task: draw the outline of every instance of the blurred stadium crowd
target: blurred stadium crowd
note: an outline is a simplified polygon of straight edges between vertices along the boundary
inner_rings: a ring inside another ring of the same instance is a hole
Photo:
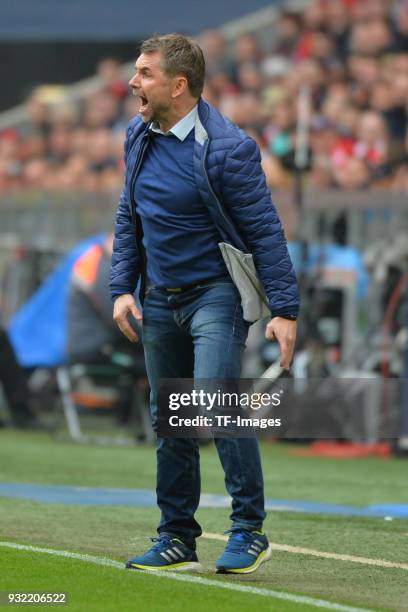
[[[347,191],[370,188],[408,191],[408,144],[407,119],[408,95],[408,0],[313,0],[302,13],[281,12],[273,42],[268,44],[249,34],[241,35],[229,46],[221,31],[207,31],[200,38],[208,64],[204,97],[252,135],[261,146],[264,168],[270,188],[290,188],[293,178],[298,94],[301,84],[307,84],[311,90],[312,107],[308,184],[316,188],[336,188]],[[99,191],[120,188],[123,174],[122,150],[126,124],[138,111],[138,100],[130,95],[127,83],[123,80],[119,63],[113,59],[104,59],[98,66],[97,73],[101,81],[100,90],[86,97],[80,103],[56,102],[51,88],[37,88],[27,101],[29,120],[21,128],[4,130],[0,135],[0,189],[8,191],[29,188],[57,191],[80,189]]]

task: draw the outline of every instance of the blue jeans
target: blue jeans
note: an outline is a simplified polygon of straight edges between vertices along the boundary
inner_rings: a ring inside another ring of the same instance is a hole
[[[232,282],[226,280],[192,288],[182,293],[171,294],[159,288],[150,288],[146,296],[143,311],[143,339],[147,372],[151,388],[151,409],[153,429],[156,425],[158,381],[163,378],[226,379],[239,379],[242,358],[248,331],[248,324],[243,320],[240,296]],[[162,514],[157,532],[171,534],[180,538],[191,548],[195,548],[195,540],[203,531],[194,516],[200,501],[200,480],[199,447],[197,439],[167,438],[157,438],[157,502]],[[265,517],[262,472],[257,438],[219,438],[214,440],[225,475],[226,488],[232,499],[232,529],[261,529]]]

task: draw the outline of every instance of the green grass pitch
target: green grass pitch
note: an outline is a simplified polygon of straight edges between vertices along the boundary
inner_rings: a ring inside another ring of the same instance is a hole
[[[56,557],[34,552],[0,548],[0,591],[65,592],[69,595],[68,605],[61,607],[71,610],[172,610],[268,610],[279,611],[314,610],[315,606],[195,583],[183,582],[89,563],[76,559]],[[129,556],[143,551],[150,545],[149,536],[154,536],[159,512],[153,508],[55,505],[0,497],[0,540],[103,557],[122,562]],[[199,558],[205,569],[204,579],[306,596],[346,605],[377,610],[408,610],[408,570],[381,567],[275,550],[271,560],[255,574],[237,577],[214,575],[213,564],[224,547],[224,542],[200,538],[198,545]],[[0,433],[0,481],[89,486],[154,489],[155,472],[154,449],[149,447],[123,448],[80,446],[70,443],[58,444],[45,435],[4,431]],[[407,466],[406,461],[390,459],[338,460],[294,456],[288,444],[262,444],[262,452],[267,497],[339,503],[361,506],[376,503],[408,503]],[[322,551],[408,564],[408,521],[334,516],[288,512],[269,512],[265,528],[272,542]],[[223,476],[214,448],[210,446],[202,449],[203,492],[224,493]],[[227,509],[199,509],[198,518],[206,532],[220,533],[229,527]],[[38,605],[24,608],[40,609]]]

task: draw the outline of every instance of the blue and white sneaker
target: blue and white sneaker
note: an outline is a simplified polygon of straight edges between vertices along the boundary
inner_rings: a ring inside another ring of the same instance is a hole
[[[173,538],[168,534],[163,533],[157,538],[151,538],[154,543],[151,549],[144,554],[140,556],[129,559],[126,563],[126,568],[131,569],[151,570],[192,571],[201,571],[202,567],[199,562],[195,551],[190,549],[178,538]]]
[[[262,563],[268,560],[271,556],[272,551],[269,545],[266,535],[259,531],[253,531],[242,530],[238,531],[230,531],[230,536],[224,552],[216,563],[216,573],[227,573],[244,574],[256,571]]]

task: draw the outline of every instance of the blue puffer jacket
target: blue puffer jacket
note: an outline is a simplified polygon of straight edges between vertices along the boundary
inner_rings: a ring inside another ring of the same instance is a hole
[[[195,129],[194,170],[197,187],[223,240],[245,252],[253,254],[256,267],[268,297],[272,316],[298,314],[299,298],[295,275],[287,249],[286,241],[262,171],[259,148],[253,139],[222,115],[211,105],[200,98]],[[145,253],[142,244],[142,229],[140,219],[136,213],[134,194],[135,181],[145,153],[149,137],[148,125],[137,116],[129,123],[125,145],[126,177],[117,212],[110,284],[112,299],[122,294],[133,294],[140,276],[142,277],[140,299],[143,304],[144,288]]]

